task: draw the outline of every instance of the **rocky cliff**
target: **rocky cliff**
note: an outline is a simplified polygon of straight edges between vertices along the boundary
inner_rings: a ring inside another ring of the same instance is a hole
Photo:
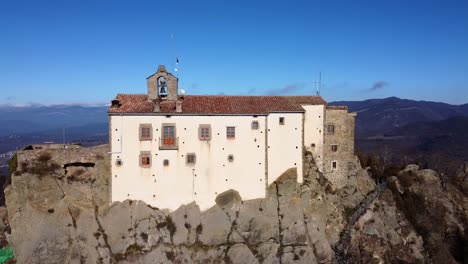
[[[414,180],[416,186],[405,185],[405,172],[393,178],[388,188],[377,188],[365,170],[360,167],[358,161],[351,165],[347,185],[341,189],[336,189],[317,171],[310,155],[305,155],[304,184],[297,184],[295,170],[288,170],[268,188],[266,199],[243,200],[235,190],[226,191],[217,197],[215,206],[203,212],[194,203],[183,206],[173,212],[157,209],[138,201],[109,203],[109,189],[110,165],[107,145],[93,148],[74,150],[35,151],[27,154],[27,159],[23,159],[5,192],[11,233],[7,231],[7,239],[13,248],[17,263],[330,263],[334,262],[389,263],[422,263],[436,260],[428,249],[438,245],[435,241],[448,241],[457,246],[466,241],[466,197],[458,192],[456,199],[443,192],[435,179]],[[413,218],[405,206],[413,193],[421,194],[428,199],[440,200],[440,205],[428,205],[432,200],[423,200],[420,206],[448,208],[440,225],[440,231],[435,239],[420,233],[424,223],[417,221],[426,215],[415,214]],[[458,254],[448,247],[446,253],[455,261],[463,261],[463,254]],[[445,225],[451,228],[450,234],[461,234],[457,239],[443,238]],[[409,169],[414,177],[422,177],[431,172],[419,171],[414,167]],[[429,186],[441,192],[427,193],[423,190]]]

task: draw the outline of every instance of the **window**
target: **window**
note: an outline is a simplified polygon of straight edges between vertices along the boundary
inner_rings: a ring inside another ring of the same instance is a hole
[[[163,142],[162,142],[164,146],[171,146],[175,145],[175,126],[173,125],[163,125],[163,129],[162,134]]]
[[[142,152],[140,155],[140,166],[143,167],[150,167],[151,165],[151,154],[148,152]]]
[[[227,127],[227,134],[226,134],[228,139],[234,139],[235,137],[235,127]]]
[[[200,125],[199,130],[199,140],[205,141],[209,141],[211,138],[211,126],[209,125]]]
[[[140,141],[152,140],[152,128],[151,124],[141,124],[140,127],[140,131],[139,135],[140,137]]]
[[[228,160],[229,162],[233,162],[234,161],[234,157],[231,153],[229,156],[228,154]]]
[[[116,162],[116,166],[122,166],[123,163],[121,159],[117,159]]]
[[[256,130],[259,129],[259,125],[258,121],[252,121],[251,128],[252,130]]]
[[[195,164],[196,162],[196,155],[193,153],[188,153],[186,156],[186,164],[191,165]]]
[[[333,170],[337,170],[337,161],[332,161],[331,168]]]
[[[285,123],[285,118],[283,117],[279,117],[279,123],[280,125],[284,125]]]
[[[332,152],[337,152],[338,150],[338,145],[334,144],[332,144],[331,147]]]
[[[327,134],[330,135],[334,135],[335,130],[335,126],[333,124],[329,124],[328,126],[327,124]]]
[[[163,161],[163,165],[165,166],[169,166],[169,161],[170,160],[166,159],[164,160]]]

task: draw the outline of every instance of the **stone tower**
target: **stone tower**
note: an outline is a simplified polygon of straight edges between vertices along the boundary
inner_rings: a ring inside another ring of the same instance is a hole
[[[165,100],[172,101],[176,101],[178,98],[178,79],[173,75],[167,71],[164,65],[160,65],[156,73],[152,75],[147,78],[148,100],[155,102],[163,101]]]

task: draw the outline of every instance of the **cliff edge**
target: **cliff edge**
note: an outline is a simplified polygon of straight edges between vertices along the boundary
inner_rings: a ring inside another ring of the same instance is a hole
[[[390,189],[378,187],[357,161],[350,165],[348,181],[344,188],[336,189],[318,172],[310,155],[304,155],[304,184],[297,184],[295,170],[288,170],[268,188],[266,199],[243,200],[235,190],[230,190],[218,195],[215,206],[202,212],[195,203],[185,205],[171,213],[150,206],[141,201],[109,202],[110,165],[107,146],[69,150],[35,150],[20,159],[18,168],[5,192],[11,233],[6,232],[8,241],[13,248],[17,263],[333,263],[361,261],[368,263],[422,263],[431,256],[426,252],[424,236],[417,234],[418,226],[408,217],[401,204],[403,198],[394,194],[394,186],[399,179],[392,181]],[[453,220],[453,228],[464,229],[463,224],[458,222],[466,218],[466,213]],[[412,190],[404,189],[401,195]]]

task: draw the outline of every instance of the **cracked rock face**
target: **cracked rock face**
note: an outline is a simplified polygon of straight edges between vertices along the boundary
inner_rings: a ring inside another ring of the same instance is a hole
[[[456,187],[450,184],[444,184],[439,175],[433,170],[419,170],[419,167],[415,165],[409,165],[396,176],[391,178],[390,186],[392,191],[398,208],[405,214],[407,219],[418,232],[424,240],[425,249],[428,253],[426,261],[430,263],[462,263],[468,261],[468,248],[466,247],[468,239],[468,197]],[[462,168],[459,173],[463,173],[464,168]]]
[[[381,196],[378,200],[372,203],[368,211],[359,219],[352,232],[352,236],[350,252],[352,263],[424,263],[424,253],[423,240],[416,232],[409,221],[405,218],[404,214],[397,209],[391,191],[387,190]]]
[[[108,157],[103,154],[104,158],[94,160],[95,165],[89,174],[80,172],[80,180],[68,181],[62,170],[40,177],[33,174],[20,174],[12,177],[12,184],[6,191],[6,195],[11,231],[9,242],[13,247],[17,263],[330,263],[334,257],[333,246],[339,241],[341,232],[346,223],[345,208],[356,206],[375,186],[363,169],[355,171],[344,190],[337,190],[319,173],[310,161],[305,167],[304,184],[297,184],[295,170],[288,170],[267,189],[267,198],[244,201],[234,189],[220,194],[216,200],[216,205],[202,213],[195,203],[185,205],[170,213],[151,207],[140,201],[108,202],[108,181],[110,174]],[[371,216],[366,216],[367,222],[358,222],[364,237],[354,236],[353,239],[363,239],[374,236],[389,237],[395,249],[403,243],[419,243],[418,237],[407,234],[390,232],[388,228],[407,226],[404,217],[400,219],[392,202],[381,202],[382,211],[374,210]],[[392,252],[381,247],[382,255]],[[108,151],[106,146],[100,146],[102,153]],[[77,168],[67,167],[71,174]],[[73,157],[68,157],[68,162],[73,164]],[[95,180],[86,180],[87,176]]]

